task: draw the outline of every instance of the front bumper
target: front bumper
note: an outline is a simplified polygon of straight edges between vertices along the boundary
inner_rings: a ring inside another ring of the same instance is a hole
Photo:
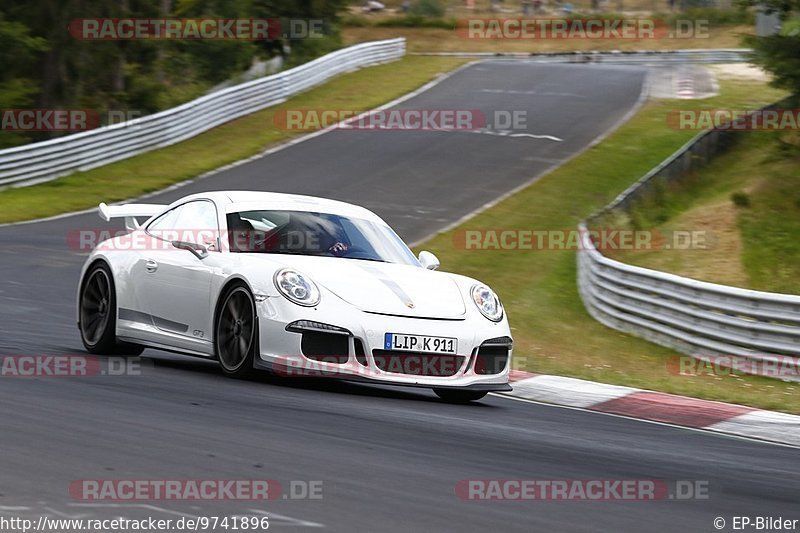
[[[467,317],[463,320],[442,320],[389,316],[349,309],[344,313],[326,313],[316,309],[280,306],[282,302],[269,300],[259,303],[259,354],[254,366],[287,377],[327,377],[353,381],[433,388],[450,388],[478,391],[511,391],[508,383],[511,364],[512,343],[507,322],[494,323],[483,318]],[[384,336],[386,332],[457,338],[459,356],[444,356],[388,351],[384,350]],[[310,354],[308,340],[314,333],[303,341],[306,328],[319,333],[319,329],[308,327],[308,321],[331,326],[327,331],[332,345],[339,346],[330,357],[316,353]],[[398,365],[387,364],[393,357],[403,361]],[[297,327],[297,321],[303,321],[303,327]]]

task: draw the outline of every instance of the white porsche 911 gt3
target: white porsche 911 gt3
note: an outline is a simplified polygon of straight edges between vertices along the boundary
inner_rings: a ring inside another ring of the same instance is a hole
[[[78,326],[87,351],[99,354],[139,354],[146,346],[218,360],[224,373],[239,378],[258,368],[289,376],[325,376],[387,384],[429,387],[447,401],[476,401],[490,391],[511,390],[508,382],[512,344],[508,322],[499,299],[487,285],[464,276],[434,271],[440,265],[433,253],[420,252],[418,259],[384,221],[369,210],[346,203],[305,196],[256,192],[232,191],[190,195],[168,206],[144,204],[100,205],[99,213],[102,219],[125,218],[127,231],[100,243],[91,253],[82,270],[78,293]]]

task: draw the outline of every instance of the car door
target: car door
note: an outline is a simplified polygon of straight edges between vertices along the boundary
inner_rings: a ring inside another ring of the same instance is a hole
[[[210,290],[214,269],[219,263],[218,242],[219,229],[216,205],[208,200],[194,200],[175,208],[174,213],[167,213],[163,220],[157,219],[147,227],[147,234],[161,243],[143,254],[144,269],[145,274],[141,276],[144,304],[156,328],[164,332],[210,343],[213,314]],[[208,246],[208,254],[204,256],[172,245],[176,241]]]

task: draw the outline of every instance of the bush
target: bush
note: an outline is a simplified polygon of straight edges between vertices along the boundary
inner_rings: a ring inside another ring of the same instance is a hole
[[[334,51],[342,47],[341,35],[338,33],[332,33],[320,38],[297,39],[290,42],[290,51],[284,65],[284,69],[291,68],[310,61],[317,58]]]
[[[383,27],[401,27],[438,28],[452,30],[456,28],[456,21],[451,19],[433,18],[428,18],[418,15],[406,15],[406,16],[387,18],[376,23],[376,26]]]
[[[781,30],[781,34],[787,36],[796,36],[800,35],[800,17],[794,17],[784,21],[783,20]]]
[[[749,207],[751,204],[749,195],[747,193],[740,191],[731,194],[731,199],[736,207]]]
[[[358,15],[346,15],[340,18],[340,25],[343,27],[367,27],[373,25],[366,17]]]
[[[409,13],[412,15],[416,15],[424,17],[439,18],[444,16],[445,12],[445,8],[440,0],[418,0],[412,4]]]
[[[672,28],[677,20],[708,21],[709,29],[713,29],[716,26],[722,25],[751,24],[755,24],[755,14],[750,10],[739,8],[737,7],[724,9],[715,7],[690,7],[684,11],[679,13],[661,14],[660,18],[665,19]]]

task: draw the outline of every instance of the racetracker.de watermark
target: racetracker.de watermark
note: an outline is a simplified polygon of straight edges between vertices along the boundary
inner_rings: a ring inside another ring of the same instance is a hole
[[[1,355],[0,360],[0,378],[44,378],[79,377],[114,376],[138,376],[142,374],[143,359],[130,357],[104,357],[81,355]]]
[[[80,252],[90,252],[96,248],[106,251],[184,251],[175,246],[175,242],[192,243],[202,243],[208,246],[214,246],[225,241],[232,249],[255,251],[267,251],[274,243],[267,238],[272,234],[261,230],[221,231],[210,229],[174,229],[139,231],[133,231],[102,228],[100,229],[82,229],[70,230],[66,237],[67,244],[70,250]],[[318,232],[291,231],[287,233],[285,241],[279,244],[281,250],[299,250],[318,247],[320,236]]]
[[[630,39],[634,40],[651,39],[674,39],[709,38],[709,21],[697,19],[676,20],[672,25],[661,19],[643,18],[469,18],[456,21],[456,31],[459,36],[466,39],[517,40],[612,39]]]
[[[685,356],[674,356],[667,359],[666,364],[667,372],[672,375],[687,376],[729,376],[745,374],[759,375],[777,379],[795,379],[800,378],[800,357],[765,354],[760,356],[754,355],[746,358],[732,355],[706,355],[697,357]]]
[[[91,130],[104,125],[113,125],[128,122],[127,126],[132,127],[139,124],[134,119],[141,118],[142,112],[132,110],[112,110],[102,113],[92,109],[57,109],[38,108],[34,109],[0,109],[0,131],[7,132],[73,132]]]
[[[458,481],[455,487],[455,494],[459,499],[469,501],[644,501],[667,500],[706,500],[710,498],[708,480],[673,480],[633,479],[469,479]]]
[[[82,18],[72,20],[68,26],[69,33],[75,39],[91,41],[146,40],[262,40],[319,38],[324,37],[324,21],[320,19],[292,18],[239,18],[235,19],[219,18]]]
[[[362,112],[340,109],[291,109],[277,111],[273,117],[273,125],[280,129],[292,131],[308,131],[332,127],[345,130],[440,131],[476,131],[489,127],[493,122],[509,126],[519,125],[510,111],[508,117],[495,112],[494,120],[490,122],[485,113],[477,109],[391,109]]]
[[[285,378],[321,378],[346,379],[355,376],[363,378],[380,378],[392,373],[408,376],[441,377],[452,377],[462,370],[480,375],[496,375],[502,373],[509,364],[508,357],[493,357],[477,356],[472,361],[468,356],[431,353],[397,352],[373,355],[374,368],[363,358],[361,363],[351,362],[348,355],[316,355],[312,359],[302,355],[280,356],[271,364],[272,370],[275,374]]]
[[[669,127],[681,130],[706,130],[710,129],[725,131],[797,131],[800,124],[800,109],[773,109],[755,110],[733,109],[711,109],[687,110],[673,109],[667,113],[666,120]]]
[[[67,132],[80,131],[97,128],[101,123],[100,115],[97,111],[86,109],[54,109],[39,108],[35,109],[0,109],[0,129],[5,132]]]
[[[453,235],[453,244],[456,249],[464,250],[523,251],[549,251],[582,250],[587,248],[583,237],[589,237],[595,249],[603,251],[623,250],[636,251],[663,250],[706,250],[713,246],[713,235],[706,230],[675,230],[671,231],[620,229],[594,229],[583,231],[576,228],[563,230],[527,229],[469,229],[456,231]]]
[[[90,501],[130,502],[135,501],[219,501],[223,500],[240,501],[264,501],[281,499],[290,500],[323,500],[324,481],[320,480],[292,480],[285,484],[273,479],[84,479],[72,481],[69,486],[69,494],[74,500]]]

